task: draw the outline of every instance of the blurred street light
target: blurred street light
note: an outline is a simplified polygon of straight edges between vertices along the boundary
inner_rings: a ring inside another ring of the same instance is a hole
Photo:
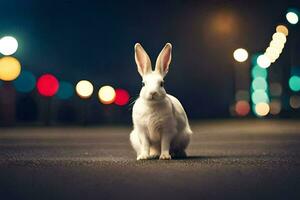
[[[45,74],[41,76],[40,76],[37,82],[37,87],[39,94],[43,96],[50,97],[54,96],[57,92],[59,88],[59,83],[57,79],[54,75],[50,74]]]
[[[292,11],[289,11],[286,15],[286,17],[287,21],[291,24],[297,24],[299,19],[299,18],[296,12]]]
[[[280,32],[284,34],[285,36],[289,36],[288,35],[289,32],[287,27],[283,25],[278,25],[276,28],[276,32]]]
[[[0,80],[8,81],[12,81],[16,79],[19,75],[21,71],[21,65],[19,61],[15,58],[10,56],[6,56],[0,59]]]
[[[76,92],[78,95],[80,97],[84,99],[89,98],[93,93],[94,88],[93,87],[92,83],[86,80],[82,80],[78,82],[76,86]]]
[[[265,55],[260,55],[260,57],[259,55],[257,59],[257,63],[260,67],[264,68],[268,68],[270,66],[271,62],[269,58]]]
[[[30,92],[35,88],[36,84],[36,77],[30,71],[22,70],[21,73],[16,80],[13,81],[14,86],[17,91],[27,93],[25,92]]]
[[[269,113],[270,109],[269,105],[268,104],[268,103],[261,102],[261,103],[256,104],[255,107],[255,111],[258,116],[265,116]]]
[[[98,95],[100,102],[104,104],[109,104],[113,103],[116,97],[116,93],[113,87],[109,86],[102,86],[99,90]]]
[[[74,92],[74,88],[72,84],[68,82],[64,81],[60,81],[59,84],[59,89],[57,93],[56,92],[56,96],[60,99],[68,99],[73,96]]]
[[[129,98],[130,98],[129,94],[126,90],[118,88],[118,89],[115,90],[116,94],[116,97],[114,102],[116,105],[123,106],[127,104],[129,102]]]
[[[14,54],[17,50],[18,46],[18,44],[17,40],[13,37],[9,36],[6,36],[0,39],[0,53],[7,56],[10,55]]]
[[[248,53],[245,49],[241,48],[239,48],[235,50],[233,54],[234,59],[239,62],[243,62],[247,60],[248,58]]]

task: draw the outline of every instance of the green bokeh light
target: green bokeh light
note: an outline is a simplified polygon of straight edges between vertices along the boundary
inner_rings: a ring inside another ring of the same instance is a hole
[[[260,54],[255,54],[251,56],[251,62],[253,66],[257,65],[257,59],[259,55],[262,55]]]
[[[269,103],[269,98],[267,93],[263,90],[256,90],[252,93],[251,98],[253,103],[256,104],[262,102]]]
[[[56,96],[60,99],[67,99],[73,96],[74,92],[74,88],[72,84],[68,82],[62,81],[60,81],[58,93],[57,91]]]
[[[253,78],[261,77],[266,79],[267,77],[267,70],[264,68],[262,68],[257,65],[255,65],[252,69],[251,73]]]
[[[267,90],[268,86],[267,82],[264,78],[260,77],[255,78],[252,82],[252,89],[255,90]]]
[[[32,91],[35,87],[36,83],[36,79],[34,75],[30,72],[25,70],[22,70],[21,73],[16,80],[13,81],[13,83],[17,91],[26,93]]]
[[[295,75],[293,76],[291,76],[289,80],[289,86],[291,90],[296,92],[299,91],[300,91],[300,77]]]

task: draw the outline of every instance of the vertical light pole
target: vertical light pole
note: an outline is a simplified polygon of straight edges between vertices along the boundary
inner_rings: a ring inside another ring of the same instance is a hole
[[[250,109],[249,102],[249,94],[248,90],[249,86],[249,68],[247,64],[248,54],[247,50],[243,48],[237,48],[233,53],[233,57],[236,62],[234,62],[234,90],[235,98],[233,108],[234,106],[234,113],[239,116],[245,116],[249,113]]]

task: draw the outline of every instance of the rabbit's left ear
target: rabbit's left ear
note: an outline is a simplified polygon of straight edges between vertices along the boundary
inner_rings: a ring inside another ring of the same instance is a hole
[[[164,76],[166,75],[169,69],[169,67],[171,60],[172,54],[171,56],[172,50],[172,45],[169,43],[167,43],[160,53],[156,61],[155,71],[157,71]]]

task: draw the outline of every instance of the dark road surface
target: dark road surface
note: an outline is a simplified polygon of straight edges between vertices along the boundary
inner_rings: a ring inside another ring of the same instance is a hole
[[[79,127],[57,128],[0,128],[0,199],[36,199],[40,200],[47,199],[124,199],[195,199],[199,200],[212,199],[288,199],[300,200],[300,121],[254,121],[213,121],[196,123],[192,124],[192,128],[195,133],[188,151],[189,158],[181,160],[162,161],[158,160],[144,161],[135,161],[135,154],[129,145],[128,137],[131,128],[117,127],[99,127],[83,128]]]

